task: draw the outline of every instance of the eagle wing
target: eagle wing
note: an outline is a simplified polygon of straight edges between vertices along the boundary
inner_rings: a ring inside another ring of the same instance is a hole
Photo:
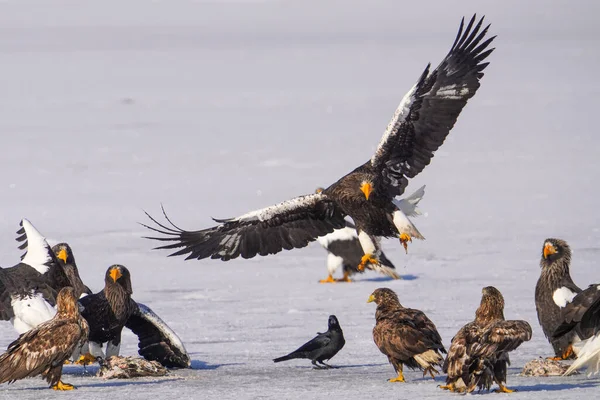
[[[476,323],[472,322],[462,327],[453,338],[442,368],[443,372],[447,373],[449,377],[458,377],[462,376],[464,369],[470,365],[471,356],[470,356],[469,351],[470,347],[480,339],[480,329]]]
[[[376,344],[382,353],[390,357],[402,360],[406,360],[417,355],[437,347],[436,339],[430,335],[427,331],[420,330],[408,315],[401,316],[397,313],[394,318],[384,319],[378,321],[373,331],[373,337]]]
[[[478,342],[474,344],[471,352],[472,356],[476,356],[488,358],[503,352],[507,353],[519,347],[522,343],[531,339],[532,333],[531,326],[526,321],[518,320],[510,320],[506,321],[498,321],[488,326]]]
[[[600,285],[592,285],[575,296],[571,302],[566,304],[561,313],[562,322],[556,329],[552,335],[552,339],[557,339],[568,333],[579,325],[579,332],[582,340],[586,339],[597,333],[600,328]]]
[[[264,256],[277,253],[284,249],[302,248],[317,238],[345,225],[344,214],[323,192],[294,198],[273,206],[250,212],[237,218],[217,220],[220,224],[214,227],[197,231],[186,231],[179,228],[164,214],[171,227],[163,225],[146,213],[158,227],[153,227],[143,224],[142,225],[165,236],[147,238],[171,243],[156,248],[159,249],[179,249],[170,256],[187,255],[186,259],[203,259],[208,257],[225,261],[238,257],[251,258],[257,255]]]
[[[483,75],[483,71],[489,63],[482,63],[494,49],[486,49],[495,37],[483,41],[490,25],[481,30],[483,18],[475,25],[475,15],[464,30],[464,17],[461,23],[456,39],[448,54],[436,69],[430,73],[428,65],[417,82],[404,97],[391,120],[375,153],[370,161],[377,177],[374,183],[383,192],[387,191],[390,197],[401,195],[408,184],[407,178],[412,178],[422,171],[430,162],[434,153],[442,144],[454,125],[461,111],[469,99],[474,96],[480,85],[479,81]]]
[[[63,319],[52,319],[25,333],[9,345],[7,350],[0,358],[0,382],[10,382],[39,374],[51,368],[61,364],[71,355],[75,346],[79,341],[82,335],[82,331],[79,325],[71,320]]]
[[[171,368],[188,368],[191,364],[190,358],[182,342],[175,332],[157,315],[147,306],[141,303],[137,303],[138,308],[130,317],[125,326],[131,330],[138,336],[138,353],[147,360],[160,362],[164,366]]]

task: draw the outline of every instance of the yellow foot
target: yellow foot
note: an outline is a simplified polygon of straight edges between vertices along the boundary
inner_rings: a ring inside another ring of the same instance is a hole
[[[507,387],[503,385],[499,385],[499,388],[494,390],[493,392],[498,393],[511,393],[516,392],[516,390],[508,389]]]
[[[452,392],[454,392],[456,389],[453,383],[451,383],[447,385],[440,385],[439,388],[443,390],[448,390]]]
[[[371,254],[365,254],[361,259],[361,261],[359,265],[358,264],[358,269],[359,271],[363,271],[366,265],[369,264],[379,264],[380,262]]]
[[[51,387],[54,390],[62,390],[60,391],[72,390],[76,388],[72,385],[67,383],[63,383],[63,382],[59,380],[59,382]]]
[[[570,358],[570,357],[574,355],[573,348],[571,344],[570,344],[564,352],[562,356],[562,360],[566,360]]]
[[[353,281],[350,278],[348,273],[346,272],[344,272],[343,278],[334,280],[337,282],[347,282],[349,283]]]
[[[335,283],[336,281],[331,274],[325,279],[323,279],[318,282],[320,283]]]
[[[387,381],[391,382],[405,382],[405,380],[401,371],[396,378],[392,378]]]
[[[67,360],[64,361],[64,365],[72,364],[71,363],[71,361],[67,359]]]
[[[404,248],[406,253],[408,252],[408,242],[412,242],[412,240],[411,236],[405,233],[402,233],[399,237],[400,242]]]
[[[85,355],[80,356],[80,357],[75,363],[75,364],[82,365],[87,365],[96,362],[96,357],[92,356],[90,353],[86,353]]]

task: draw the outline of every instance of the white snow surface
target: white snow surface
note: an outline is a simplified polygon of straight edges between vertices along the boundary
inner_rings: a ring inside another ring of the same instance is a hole
[[[375,288],[386,286],[396,291],[404,305],[423,310],[436,324],[447,347],[456,331],[473,317],[484,286],[495,285],[506,298],[506,318],[530,321],[534,338],[512,353],[507,387],[519,389],[510,399],[588,399],[598,395],[598,377],[529,378],[516,376],[527,360],[552,354],[537,321],[533,297],[544,238],[557,237],[567,240],[573,249],[572,276],[581,288],[598,281],[600,146],[596,117],[599,106],[600,3],[593,1],[414,2],[382,1],[116,1],[36,1],[0,1],[0,130],[3,140],[0,161],[0,265],[13,266],[21,254],[14,239],[20,218],[28,217],[53,244],[63,240],[72,245],[82,279],[95,291],[101,290],[106,267],[119,262],[131,270],[135,299],[148,305],[180,336],[191,356],[193,369],[175,371],[163,379],[102,380],[75,366],[65,366],[63,379],[80,387],[75,393],[55,393],[38,377],[0,386],[0,399],[204,398],[211,399],[289,398],[450,398],[437,387],[444,379],[423,379],[420,372],[406,372],[406,384],[387,383],[395,372],[371,340],[375,308],[365,301]],[[370,272],[350,284],[318,285],[326,275],[326,253],[318,244],[273,256],[227,262],[166,257],[167,252],[150,250],[159,243],[140,238],[150,233],[136,222],[148,222],[142,209],[158,217],[162,201],[172,220],[186,230],[214,226],[210,217],[231,217],[272,205],[331,183],[371,157],[397,104],[429,62],[436,66],[451,46],[461,18],[476,12],[492,24],[490,34],[498,34],[481,87],[428,167],[410,183],[407,193],[428,184],[418,228],[428,240],[412,242],[407,256],[397,240],[385,241],[386,253],[407,279],[392,281]],[[340,369],[314,372],[306,359],[274,364],[271,359],[293,350],[326,328],[329,314],[337,315],[346,337],[346,347],[330,361]],[[125,331],[120,354],[137,355],[136,337]],[[0,325],[0,346],[6,347],[17,335],[7,321]]]

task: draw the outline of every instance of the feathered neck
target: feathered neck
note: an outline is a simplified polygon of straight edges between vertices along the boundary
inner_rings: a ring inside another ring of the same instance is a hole
[[[124,319],[128,317],[129,308],[128,304],[130,300],[130,293],[124,289],[121,285],[116,283],[112,284],[107,284],[103,290],[106,298],[113,313],[117,319]]]
[[[563,250],[563,253],[561,257],[553,260],[549,258],[541,258],[540,265],[542,269],[540,279],[546,281],[551,288],[554,289],[566,281],[574,284],[570,275],[571,250],[566,246]]]
[[[503,312],[504,307],[504,303],[503,299],[492,296],[484,295],[482,298],[480,305],[476,311],[475,316],[475,321],[478,325],[482,326],[486,326],[494,322],[505,319]]]
[[[377,305],[376,314],[376,320],[384,319],[390,317],[388,316],[398,310],[405,309],[397,299],[388,298],[383,302]]]

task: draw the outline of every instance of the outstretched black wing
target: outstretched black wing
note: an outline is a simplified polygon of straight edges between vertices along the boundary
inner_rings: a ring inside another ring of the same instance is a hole
[[[590,286],[575,296],[572,301],[565,306],[561,312],[562,323],[556,329],[552,336],[553,339],[557,339],[570,332],[574,329],[582,340],[587,339],[596,334],[600,329],[600,285],[595,284]]]
[[[137,303],[138,309],[129,319],[125,326],[133,331],[138,337],[138,353],[147,360],[160,362],[163,366],[171,368],[188,368],[191,364],[190,358],[181,340],[169,326],[148,307],[142,303]]]
[[[474,15],[464,31],[464,17],[461,23],[456,39],[449,53],[435,70],[429,73],[429,64],[416,84],[405,96],[393,116],[371,161],[372,166],[378,176],[375,184],[382,193],[386,191],[391,198],[402,194],[408,183],[407,178],[412,178],[422,171],[430,162],[434,153],[443,143],[468,100],[474,96],[480,85],[479,81],[483,75],[483,71],[489,63],[483,62],[494,49],[486,49],[495,37],[491,37],[484,41],[489,25],[482,30],[483,17],[476,25]]]
[[[203,259],[208,257],[225,261],[238,257],[251,258],[257,255],[264,256],[277,253],[284,249],[302,248],[317,238],[345,225],[344,215],[325,194],[319,193],[291,199],[276,205],[248,213],[236,218],[215,221],[221,224],[211,228],[197,231],[185,231],[176,226],[165,216],[171,227],[163,225],[147,214],[158,227],[153,227],[143,224],[142,225],[165,236],[147,238],[171,243],[156,248],[159,249],[181,249],[171,254],[171,256],[188,254],[186,259]]]

